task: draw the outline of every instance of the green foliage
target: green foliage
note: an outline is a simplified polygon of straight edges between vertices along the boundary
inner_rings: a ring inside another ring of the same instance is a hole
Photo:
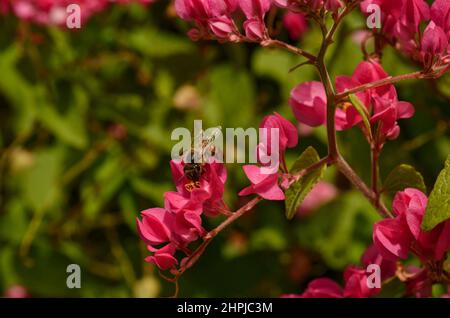
[[[320,180],[322,178],[327,166],[324,164],[311,171],[310,171],[293,184],[292,183],[285,193],[286,197],[285,201],[286,211],[286,217],[291,220],[297,212],[300,205],[307,195]],[[308,147],[300,156],[296,161],[290,171],[293,174],[298,173],[305,169],[306,169],[320,161],[320,158],[316,150],[312,147]]]
[[[33,296],[90,297],[170,296],[174,287],[160,279],[155,269],[143,260],[148,253],[137,235],[135,221],[141,210],[164,205],[163,192],[175,190],[169,166],[172,130],[177,127],[193,128],[193,119],[203,119],[205,127],[257,127],[263,116],[277,111],[293,121],[294,117],[287,103],[290,91],[300,82],[319,80],[314,68],[308,65],[288,71],[305,60],[281,50],[261,48],[248,44],[217,44],[211,41],[193,42],[186,36],[187,26],[171,15],[167,0],[148,7],[117,6],[94,17],[78,33],[20,23],[8,15],[0,19],[0,200],[0,297],[9,286],[21,283]],[[299,287],[323,272],[336,279],[345,266],[358,263],[362,253],[371,242],[372,225],[379,218],[361,194],[352,191],[347,181],[333,169],[328,169],[325,178],[339,188],[339,198],[304,217],[294,217],[299,205],[324,172],[324,165],[301,179],[287,191],[287,216],[293,220],[286,223],[284,205],[279,202],[264,202],[215,239],[197,265],[186,273],[181,282],[181,296],[228,296],[277,297],[288,290],[300,292]],[[387,143],[381,158],[381,173],[392,171],[399,163],[407,162],[421,171],[427,184],[434,183],[444,160],[450,152],[449,123],[449,75],[436,82],[439,95],[429,87],[410,81],[398,84],[400,99],[412,102],[418,111],[413,119],[400,121],[402,132],[399,139]],[[340,29],[327,57],[332,77],[351,74],[363,56],[349,32],[364,25],[360,14],[354,13]],[[357,128],[338,134],[341,153],[367,182],[370,176],[370,161],[367,143]],[[326,153],[325,127],[321,127],[300,138],[299,148],[287,151],[288,163],[294,162],[293,171],[300,171],[319,159],[316,150]],[[424,182],[411,167],[400,166],[386,179],[385,192],[396,191],[410,185],[424,190]],[[425,224],[429,227],[448,216],[448,207],[438,205],[445,193],[446,169],[432,192]],[[225,200],[232,210],[243,203],[236,194],[248,184],[240,165],[230,164]],[[395,75],[415,70],[416,66],[388,48],[383,54],[383,64],[389,73]],[[79,264],[82,269],[82,290],[68,290],[65,284],[67,264]],[[320,47],[321,31],[313,25],[297,45],[313,53]],[[209,229],[221,220],[205,218],[204,227]],[[297,250],[306,250],[298,261]],[[282,31],[279,37],[287,41],[287,35]]]
[[[384,182],[383,191],[394,195],[398,192],[403,190],[407,188],[415,188],[425,193],[426,195],[426,186],[423,178],[421,174],[415,170],[415,168],[409,165],[403,164],[398,166],[393,170],[389,174]]]
[[[350,93],[349,97],[350,101],[361,116],[363,120],[364,125],[368,134],[369,134],[370,139],[372,139],[372,132],[371,125],[369,119],[369,114],[366,108],[359,98],[355,95]]]
[[[440,174],[430,195],[428,204],[425,216],[421,227],[425,230],[430,230],[442,222],[443,222],[450,218],[450,156],[446,159],[445,167]]]
[[[327,266],[336,270],[342,270],[349,264],[359,264],[360,258],[364,251],[371,242],[372,238],[372,226],[379,218],[371,205],[357,192],[349,192],[339,196],[337,200],[319,209],[314,216],[303,220],[298,226],[297,236],[301,245],[319,253],[324,260]]]

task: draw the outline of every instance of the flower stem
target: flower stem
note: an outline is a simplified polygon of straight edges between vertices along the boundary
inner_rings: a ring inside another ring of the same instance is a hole
[[[346,98],[350,95],[365,91],[371,89],[387,85],[410,79],[423,79],[428,77],[423,71],[417,71],[419,72],[410,73],[397,76],[390,76],[380,80],[365,84],[356,87],[345,91],[336,95],[336,100],[337,102],[341,101]]]
[[[260,202],[263,200],[261,197],[256,197],[250,201],[240,208],[230,216],[224,220],[221,224],[214,229],[209,232],[204,236],[204,240],[200,246],[188,256],[187,260],[184,263],[177,271],[174,278],[169,281],[177,282],[178,280],[184,272],[195,264],[204,252],[206,248],[216,235],[218,235],[222,230],[245,214],[245,213],[249,211]]]

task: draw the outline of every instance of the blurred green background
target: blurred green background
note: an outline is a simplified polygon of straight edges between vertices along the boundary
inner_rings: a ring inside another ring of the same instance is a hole
[[[307,66],[291,73],[287,71],[301,60],[283,51],[263,49],[254,45],[219,44],[214,42],[191,42],[186,35],[189,25],[175,17],[173,6],[167,1],[161,1],[150,7],[132,6],[114,6],[93,18],[79,31],[65,31],[58,28],[40,27],[21,22],[11,16],[0,16],[0,274],[0,294],[15,284],[25,286],[31,296],[116,297],[152,297],[173,295],[174,287],[160,278],[153,266],[143,261],[147,253],[136,232],[135,219],[141,210],[163,205],[163,193],[174,189],[169,168],[172,129],[178,127],[193,128],[193,119],[202,119],[206,127],[257,127],[261,118],[275,110],[295,122],[287,103],[290,90],[299,82],[318,79],[312,67]],[[180,296],[271,296],[302,291],[310,279],[321,276],[342,280],[342,271],[348,264],[358,264],[361,254],[371,241],[373,223],[379,218],[370,205],[333,169],[329,169],[325,178],[339,188],[339,197],[307,217],[285,220],[283,203],[264,202],[216,238],[195,267],[186,272],[180,282]],[[450,150],[449,120],[450,116],[450,75],[436,82],[407,82],[397,85],[401,99],[413,102],[418,112],[412,120],[401,122],[402,133],[399,139],[387,144],[381,160],[383,177],[399,163],[410,163],[423,174],[430,190]],[[331,75],[350,74],[362,59],[359,45],[353,41],[352,33],[365,24],[362,16],[355,12],[344,24],[328,57]],[[369,150],[359,131],[355,129],[338,135],[344,154],[366,181],[369,176]],[[229,176],[225,201],[234,208],[241,204],[236,194],[247,182],[240,165],[228,165]],[[298,148],[288,153],[290,162],[308,146],[313,145],[323,157],[326,153],[325,130],[316,128],[312,134],[301,138]],[[390,74],[401,74],[418,68],[391,49],[386,49],[382,64]],[[82,289],[69,290],[66,286],[66,267],[74,262],[82,267]],[[320,44],[319,30],[311,26],[298,45],[314,52]],[[205,228],[212,228],[219,220],[205,219]],[[278,37],[288,41],[288,35],[282,32]]]

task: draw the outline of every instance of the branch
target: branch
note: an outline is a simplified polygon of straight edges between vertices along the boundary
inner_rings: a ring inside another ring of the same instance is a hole
[[[306,175],[312,172],[317,169],[323,165],[328,164],[326,165],[331,164],[333,163],[333,159],[329,156],[323,158],[310,166],[291,175],[290,178],[289,187],[292,183],[296,182]]]
[[[271,39],[260,42],[261,46],[266,47],[272,47],[284,49],[294,54],[302,56],[308,59],[311,63],[315,63],[317,59],[317,57],[311,53],[291,45],[282,41],[273,39]]]
[[[342,12],[336,19],[329,31],[326,31],[325,21],[318,21],[322,30],[323,38],[322,45],[317,60],[316,66],[324,85],[327,98],[327,125],[328,147],[328,157],[327,161],[330,165],[334,163],[342,174],[346,176],[349,181],[363,194],[382,216],[386,217],[391,215],[390,211],[380,201],[377,194],[370,189],[340,154],[337,142],[336,131],[336,106],[339,99],[332,82],[325,62],[325,58],[328,48],[333,42],[333,37],[344,17],[354,9],[353,5],[345,8]],[[377,85],[377,82],[366,85]],[[379,86],[385,85],[385,83],[380,83]],[[347,96],[351,94],[347,92]]]
[[[351,89],[343,92],[336,95],[336,100],[337,102],[341,101],[346,98],[350,95],[365,91],[371,89],[387,85],[396,83],[404,80],[413,79],[423,79],[429,77],[422,71],[396,76],[390,76],[386,78],[373,82],[361,85]]]
[[[167,279],[173,282],[177,282],[178,280],[184,272],[195,264],[204,252],[206,248],[216,235],[218,235],[222,230],[245,214],[245,213],[249,211],[260,202],[263,200],[261,197],[256,197],[250,201],[240,208],[214,229],[209,232],[204,236],[204,240],[202,244],[193,252],[179,269],[175,275],[174,279]]]
[[[343,157],[339,156],[336,161],[336,165],[339,170],[369,201],[377,210],[381,216],[386,217],[392,217],[392,213],[385,207],[383,203],[379,201],[378,197],[375,192],[371,190],[357,174],[345,160]]]

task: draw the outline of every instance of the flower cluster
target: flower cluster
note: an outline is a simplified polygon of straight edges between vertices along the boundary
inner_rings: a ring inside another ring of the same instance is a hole
[[[371,124],[378,126],[376,138],[378,144],[382,144],[386,139],[394,139],[398,137],[400,129],[397,123],[399,119],[409,118],[413,116],[414,112],[414,108],[409,102],[399,101],[397,93],[394,85],[390,84],[375,88],[368,89],[356,95],[365,107],[370,119]],[[327,98],[323,84],[320,82],[306,82],[299,85],[292,90],[289,102],[292,109],[298,121],[307,125],[315,127],[325,124],[326,120]],[[378,62],[374,60],[360,62],[352,76],[336,76],[336,89],[341,93],[347,90],[369,83],[386,78],[389,76]],[[336,111],[336,130],[345,130],[362,123],[362,116],[354,106],[348,102],[342,102],[338,107]]]
[[[166,192],[164,196],[164,208],[152,208],[141,212],[142,220],[137,219],[137,227],[142,240],[146,243],[148,250],[154,254],[146,258],[147,262],[153,263],[163,270],[172,269],[175,265],[180,264],[175,256],[177,250],[183,252],[186,256],[190,256],[189,244],[206,234],[202,226],[202,214],[215,215],[224,208],[225,204],[222,199],[227,173],[223,164],[219,163],[208,163],[202,164],[199,180],[193,181],[185,172],[189,164],[181,161],[170,161],[171,168],[177,192]]]
[[[262,42],[269,39],[269,32],[264,20],[267,13],[273,5],[282,8],[286,8],[290,10],[284,17],[284,24],[289,33],[291,38],[295,40],[304,32],[307,26],[304,13],[308,13],[320,10],[324,8],[335,13],[343,6],[341,0],[309,0],[297,1],[293,4],[287,0],[175,0],[175,5],[177,13],[182,19],[196,23],[194,28],[187,32],[191,39],[196,40],[202,39],[215,38],[221,41],[229,41],[233,42],[246,41]],[[241,14],[245,17],[243,22],[239,23]]]
[[[298,295],[294,294],[283,296],[287,297],[316,298],[339,298],[343,297],[356,298],[365,298],[377,295],[382,290],[379,288],[369,288],[368,282],[370,273],[366,270],[367,266],[374,264],[380,267],[381,283],[396,277],[406,285],[406,295],[418,297],[430,297],[432,293],[432,284],[442,280],[442,272],[439,266],[445,259],[447,253],[450,249],[450,220],[445,221],[429,232],[425,232],[420,228],[427,204],[428,199],[420,190],[409,188],[396,194],[393,203],[393,210],[396,218],[390,218],[379,221],[374,226],[373,236],[374,244],[367,249],[362,258],[363,267],[349,266],[344,273],[344,288],[329,278],[320,278],[312,281],[303,294]],[[420,258],[423,264],[431,264],[431,266],[417,267],[412,265],[404,266],[397,261],[407,258],[410,251]]]
[[[11,10],[18,18],[38,24],[47,25],[65,25],[68,14],[67,10],[68,6],[74,4],[79,5],[81,12],[81,19],[84,21],[93,15],[104,10],[110,3],[127,4],[135,2],[146,5],[154,2],[156,0],[119,0],[115,1],[105,0],[13,0],[0,0],[0,13],[5,13]]]
[[[287,170],[285,160],[285,152],[287,148],[292,148],[296,146],[298,142],[298,132],[296,127],[290,122],[277,113],[267,116],[262,120],[260,127],[264,129],[266,135],[260,143],[257,150],[261,166],[251,165],[247,165],[243,167],[245,173],[252,184],[240,192],[239,195],[244,196],[251,194],[257,194],[267,200],[284,200],[285,196],[280,186],[280,182],[283,187],[287,187]],[[278,152],[276,156],[279,160],[275,166],[271,168],[265,167],[263,157],[266,155],[272,155],[272,151],[276,150],[271,148],[274,144],[278,145]],[[271,141],[272,130],[278,131],[278,142],[274,143]]]
[[[303,64],[310,64],[316,68],[322,81],[302,82],[291,91],[289,104],[298,122],[309,127],[327,126],[328,155],[303,171],[314,170],[320,165],[335,165],[371,202],[382,216],[394,216],[375,223],[373,233],[374,244],[367,249],[361,260],[362,266],[350,266],[344,271],[344,286],[324,277],[313,281],[302,295],[286,295],[286,297],[371,297],[380,294],[381,286],[369,286],[370,273],[366,267],[376,264],[381,270],[381,282],[398,279],[406,284],[406,294],[421,297],[430,296],[433,284],[450,281],[449,275],[444,268],[445,257],[450,249],[450,220],[445,221],[429,232],[424,232],[421,227],[428,200],[425,194],[409,187],[395,196],[391,213],[384,204],[379,186],[379,157],[386,141],[396,139],[400,133],[399,120],[411,118],[416,113],[413,104],[399,99],[394,83],[402,79],[437,78],[450,68],[450,3],[445,0],[435,0],[431,6],[424,0],[359,0],[175,0],[175,10],[181,18],[195,25],[188,33],[191,40],[216,39],[222,42],[258,42],[264,47],[275,47],[283,49],[307,59]],[[139,233],[153,255],[146,259],[161,269],[177,270],[174,266],[188,263],[192,252],[189,248],[190,243],[202,237],[207,245],[209,236],[202,226],[202,215],[215,216],[221,213],[227,215],[226,226],[241,214],[230,212],[223,200],[226,171],[223,164],[209,163],[201,166],[201,175],[195,181],[188,173],[189,163],[171,161],[171,167],[177,191],[165,193],[165,207],[142,211],[142,221],[138,220]],[[277,113],[264,117],[259,130],[265,132],[256,148],[257,164],[244,166],[243,170],[250,182],[249,186],[239,192],[240,196],[257,195],[256,200],[287,200],[289,205],[290,196],[285,196],[285,190],[305,176],[300,173],[290,173],[285,160],[286,149],[297,147],[299,131],[297,127]],[[375,54],[365,54],[365,60],[358,65],[352,75],[338,75],[333,84],[325,60],[327,49],[333,42],[339,22],[359,4],[363,13],[370,13],[369,7],[381,8],[382,30],[373,30]],[[341,155],[336,142],[336,132],[350,129],[359,126],[371,147],[372,187],[367,186]],[[292,40],[297,40],[308,27],[307,17],[319,25],[324,37],[319,53],[315,55],[284,42],[272,39],[273,26],[266,24],[266,17],[273,6],[284,9],[281,15],[284,26]],[[389,75],[381,65],[381,50],[385,44],[393,45],[423,65],[422,71],[395,77]],[[317,179],[317,186],[311,190],[303,203],[295,206],[300,215],[304,215],[326,201],[332,200],[337,194],[336,188]],[[420,259],[422,266],[416,267],[400,263],[412,253]],[[186,255],[180,262],[176,255],[177,251]]]
[[[343,6],[343,2],[340,0],[301,0],[297,1],[283,0],[274,0],[274,3],[278,6],[284,8],[288,8],[291,10],[296,11],[317,12],[323,9],[336,13]]]
[[[311,281],[308,285],[303,294],[291,294],[285,295],[282,297],[291,298],[365,298],[374,296],[380,293],[381,288],[369,288],[368,282],[370,273],[366,272],[366,267],[372,264],[378,265],[381,273],[381,281],[385,281],[394,276],[398,267],[395,262],[385,259],[378,251],[374,244],[367,249],[362,258],[361,261],[364,267],[348,266],[344,273],[344,289],[336,282],[328,278],[321,278]]]
[[[147,262],[153,263],[163,270],[173,269],[176,274],[176,265],[183,265],[192,252],[189,248],[189,244],[206,235],[206,231],[202,226],[202,215],[213,217],[222,213],[229,216],[231,212],[223,200],[224,188],[227,177],[227,172],[224,164],[213,161],[194,166],[184,160],[172,160],[170,164],[173,178],[177,191],[168,192],[164,193],[164,208],[152,208],[141,212],[142,220],[137,219],[138,232],[152,255],[146,258]],[[268,133],[258,146],[259,157],[261,162],[260,166],[254,165],[243,166],[244,171],[251,182],[250,186],[242,190],[239,195],[244,196],[252,194],[256,194],[267,200],[284,200],[284,193],[280,187],[286,180],[286,172],[284,158],[284,154],[287,148],[295,147],[298,142],[298,133],[295,126],[277,113],[264,117],[260,128],[265,128]],[[273,168],[267,168],[262,159],[264,155],[270,155],[277,150],[279,160]],[[272,143],[271,136],[272,130],[276,130],[278,140]],[[193,168],[197,169],[198,180],[194,180],[190,172]],[[178,250],[185,255],[180,262],[175,255]],[[277,145],[277,149],[271,147]]]
[[[450,3],[446,0],[438,0],[434,1],[431,7],[423,0],[400,0],[396,1],[386,0],[366,0],[361,3],[361,10],[366,13],[372,11],[368,10],[370,5],[378,5],[382,12],[382,33],[376,32],[378,39],[394,45],[402,51],[419,61],[422,61],[427,69],[431,69],[441,75],[449,68],[450,60],[449,56],[450,24],[449,13],[450,15]],[[427,23],[426,29],[422,32],[421,23]]]
[[[424,261],[439,261],[443,259],[446,254],[450,249],[450,219],[442,223],[429,232],[425,232],[421,228],[422,221],[424,216],[428,200],[425,194],[418,190],[410,188],[397,194],[393,202],[393,211],[396,217],[383,220],[375,224],[373,233],[374,241],[383,257],[394,260],[407,258],[409,252],[412,251]]]

